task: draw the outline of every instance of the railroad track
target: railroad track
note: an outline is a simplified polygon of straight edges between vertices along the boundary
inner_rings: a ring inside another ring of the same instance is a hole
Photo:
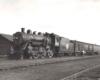
[[[69,76],[62,79],[61,80],[81,80],[81,79],[78,79],[79,78],[79,76],[83,76],[84,73],[91,71],[91,72],[95,72],[95,70],[94,69],[99,68],[99,70],[100,70],[100,65],[98,65],[88,68],[84,70],[76,73],[74,74]],[[87,78],[87,79],[84,79],[84,80],[91,80],[88,77],[90,76],[90,74],[87,75],[85,74],[85,78]],[[100,71],[99,71],[100,74]],[[97,71],[97,70],[96,71]],[[83,80],[83,79],[82,80]]]
[[[100,57],[100,55],[96,56],[90,56],[76,57],[69,57],[59,58],[45,59],[31,60],[5,60],[0,62],[0,71],[8,70],[15,69],[24,68],[36,66],[48,65],[53,64],[62,63],[70,61],[74,61],[72,60],[76,61],[74,60],[80,60],[89,58]]]
[[[86,71],[82,74],[81,74],[78,76],[77,76],[76,80],[84,80],[82,79],[87,80],[100,80],[100,65],[96,65],[98,66],[95,66],[90,69]]]

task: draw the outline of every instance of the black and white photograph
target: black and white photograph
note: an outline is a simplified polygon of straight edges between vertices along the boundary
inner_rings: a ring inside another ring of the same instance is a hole
[[[100,0],[0,0],[0,80],[100,80]]]

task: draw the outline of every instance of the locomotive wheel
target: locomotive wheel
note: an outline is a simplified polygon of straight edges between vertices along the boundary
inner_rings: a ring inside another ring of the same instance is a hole
[[[19,53],[19,57],[22,61],[24,58],[23,52],[24,53],[25,52],[21,51],[16,52]]]
[[[62,53],[62,57],[64,57],[64,53]]]
[[[8,54],[7,57],[7,59],[12,59],[13,58],[11,54]]]
[[[45,58],[46,57],[46,53],[45,50],[46,52],[45,48],[41,47],[40,46],[39,52],[40,50],[40,56],[41,58]]]
[[[20,58],[22,61],[24,59],[23,55],[21,55]]]
[[[61,57],[62,55],[62,53],[59,53],[58,56]]]
[[[49,58],[52,58],[53,56],[53,52],[51,51],[50,50],[47,54]]]
[[[40,54],[40,56],[41,58],[45,58],[46,57],[46,53],[44,52]]]
[[[64,53],[59,53],[59,57],[64,57]]]
[[[75,53],[75,56],[79,56],[79,54],[77,53]]]
[[[35,60],[36,59],[40,57],[39,56],[38,52],[35,52],[33,56]]]
[[[67,54],[70,56],[72,56],[72,53]]]
[[[32,54],[30,57],[29,55],[29,59],[33,59],[33,58]]]

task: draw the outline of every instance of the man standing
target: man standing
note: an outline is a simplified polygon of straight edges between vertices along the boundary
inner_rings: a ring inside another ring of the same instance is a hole
[[[84,50],[82,51],[83,55],[86,55],[86,52]]]
[[[31,44],[29,42],[28,49],[29,58],[32,59],[32,54],[33,48]]]

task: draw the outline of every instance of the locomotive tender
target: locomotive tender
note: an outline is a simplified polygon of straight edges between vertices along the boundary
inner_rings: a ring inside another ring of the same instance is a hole
[[[100,53],[100,46],[98,45],[92,44],[81,42],[74,40],[70,40],[67,38],[61,37],[55,34],[51,33],[51,34],[48,33],[42,34],[40,31],[37,35],[36,32],[33,32],[32,34],[31,30],[27,30],[27,33],[25,33],[25,28],[23,28],[22,27],[21,32],[17,32],[14,34],[13,35],[13,43],[8,52],[8,58],[12,59],[13,58],[22,59],[27,58],[31,59],[34,58],[36,59],[40,57],[43,58],[47,57],[52,58],[54,56],[58,56],[60,57],[65,56],[69,55],[68,56],[72,55],[76,56],[85,54],[88,55],[96,54]]]

